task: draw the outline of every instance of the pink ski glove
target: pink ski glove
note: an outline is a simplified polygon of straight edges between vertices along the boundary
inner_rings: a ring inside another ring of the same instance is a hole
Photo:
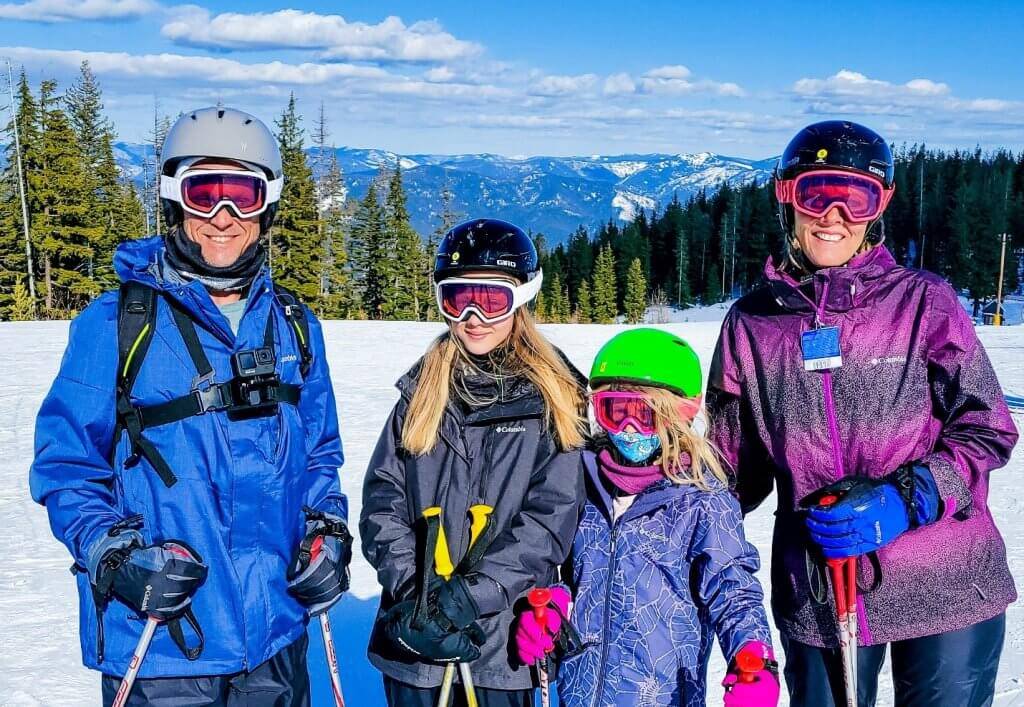
[[[769,667],[775,666],[774,655],[770,647],[758,641],[753,641],[744,645],[737,654],[727,675],[722,683],[725,688],[724,707],[776,707],[779,699],[780,687],[777,676]],[[752,671],[742,670],[752,664],[760,668]]]
[[[562,620],[560,612],[549,606],[545,616],[545,627],[541,627],[532,609],[528,608],[519,615],[514,636],[518,658],[525,665],[531,665],[544,658],[546,653],[554,650],[554,637],[558,635],[561,628]],[[567,613],[571,597],[566,588],[562,586],[554,586],[550,588],[552,597],[551,602],[556,605],[563,615]]]

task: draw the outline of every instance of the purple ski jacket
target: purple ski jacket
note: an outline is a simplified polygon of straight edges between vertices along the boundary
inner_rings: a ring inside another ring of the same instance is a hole
[[[952,288],[935,274],[898,267],[887,248],[879,246],[855,257],[846,267],[823,269],[800,284],[768,263],[765,284],[736,302],[726,317],[711,367],[707,396],[713,439],[733,470],[736,492],[746,513],[755,508],[777,487],[778,507],[774,534],[771,578],[773,611],[779,631],[796,640],[814,646],[837,646],[835,615],[825,571],[807,550],[812,547],[799,511],[799,499],[847,474],[880,478],[908,462],[923,462],[935,478],[944,507],[938,522],[907,532],[877,552],[878,568],[867,555],[858,560],[860,643],[870,645],[958,630],[1000,614],[1016,597],[1003,542],[987,506],[989,471],[1005,465],[1018,438],[993,368]],[[839,327],[843,366],[830,371],[804,371],[800,334],[813,328],[818,325]]]

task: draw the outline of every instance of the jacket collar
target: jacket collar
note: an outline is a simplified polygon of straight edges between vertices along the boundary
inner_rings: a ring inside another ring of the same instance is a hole
[[[629,509],[618,520],[626,521],[655,511],[690,493],[700,492],[696,487],[686,484],[676,484],[667,479],[654,484],[638,494]],[[609,523],[612,524],[613,499],[602,480],[597,455],[590,451],[583,455],[584,462],[590,488],[590,499],[604,514]]]
[[[854,257],[846,266],[821,269],[799,281],[768,259],[764,269],[764,275],[778,303],[785,308],[798,311],[843,312],[853,309],[871,294],[877,283],[899,267],[888,249],[883,245],[879,245]]]
[[[142,239],[128,240],[118,245],[114,257],[114,268],[122,282],[139,282],[172,298],[184,308],[193,319],[229,344],[235,339],[226,319],[213,302],[204,286],[195,280],[187,283],[171,282],[162,276],[164,245],[163,238],[158,235]],[[249,309],[262,293],[271,289],[269,270],[265,266],[255,277],[249,289]]]

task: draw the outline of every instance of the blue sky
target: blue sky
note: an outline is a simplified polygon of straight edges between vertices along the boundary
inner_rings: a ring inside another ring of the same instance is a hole
[[[83,59],[89,60],[104,87],[107,110],[124,140],[143,141],[153,123],[154,100],[166,114],[223,101],[271,121],[294,91],[309,128],[323,100],[333,144],[418,153],[494,152],[509,155],[568,155],[710,151],[755,158],[777,154],[799,126],[839,116],[865,122],[896,143],[925,141],[933,146],[1024,149],[1024,2],[785,2],[515,2],[289,2],[281,0],[179,4],[164,0],[0,0],[0,56],[25,67],[34,84],[45,77],[69,84]]]

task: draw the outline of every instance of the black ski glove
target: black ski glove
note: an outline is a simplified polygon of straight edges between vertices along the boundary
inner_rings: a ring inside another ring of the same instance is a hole
[[[308,608],[310,616],[316,616],[326,611],[339,600],[350,584],[349,565],[352,558],[352,538],[344,521],[336,516],[307,508],[306,534],[293,559],[288,575],[288,591],[295,599]]]
[[[480,657],[479,647],[487,640],[481,628],[475,623],[471,623],[463,630],[454,629],[451,621],[437,610],[431,610],[429,602],[423,617],[416,617],[417,601],[408,600],[395,605],[382,618],[383,632],[391,642],[422,660],[440,664],[473,661]]]
[[[469,580],[460,575],[455,574],[448,582],[438,577],[432,584],[428,597],[428,605],[435,614],[439,614],[442,625],[445,620],[451,625],[451,630],[463,630],[473,624],[480,616],[478,608],[469,591]]]
[[[167,541],[159,545],[138,546],[116,549],[105,554],[99,563],[95,584],[101,596],[111,592],[132,609],[162,621],[173,619],[183,615],[189,607],[192,597],[207,576],[208,568],[197,553],[181,541]]]

